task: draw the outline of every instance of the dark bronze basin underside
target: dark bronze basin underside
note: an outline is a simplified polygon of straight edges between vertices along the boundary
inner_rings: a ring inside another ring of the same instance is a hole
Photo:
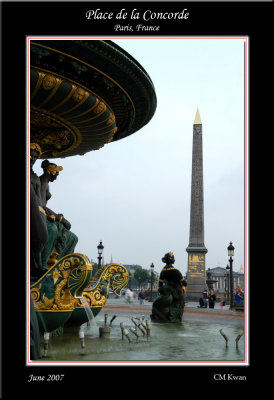
[[[110,41],[96,40],[30,40],[30,47],[30,140],[40,145],[43,153],[41,158],[62,158],[75,155],[82,155],[92,150],[98,150],[106,144],[126,137],[139,130],[149,122],[156,110],[156,96],[153,84],[149,76],[141,65],[132,57],[117,45]]]

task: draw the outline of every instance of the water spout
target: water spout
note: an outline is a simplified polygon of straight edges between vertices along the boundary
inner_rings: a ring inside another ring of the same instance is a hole
[[[84,333],[80,328],[79,335],[81,345],[82,353],[82,354],[84,353],[86,345],[85,347],[85,337]]]
[[[118,315],[114,315],[111,320],[110,323],[110,328],[112,325],[113,320],[114,321],[117,316]]]
[[[228,344],[228,340],[229,340],[224,331],[222,330],[224,329],[220,329],[219,331],[224,338],[226,342],[226,348]]]
[[[134,332],[134,334],[137,338],[137,343],[139,341],[139,337],[140,337],[137,331],[134,327],[130,327],[130,330],[133,334]]]
[[[146,323],[147,337],[150,337],[151,328],[151,324],[149,323],[147,319],[146,318]]]
[[[138,324],[136,320],[137,318],[132,316],[131,319],[133,323],[134,323],[137,328],[138,326]],[[139,318],[138,317],[138,319],[139,319]]]
[[[129,335],[129,333],[127,329],[124,329],[124,334],[127,338],[130,344],[132,341],[132,340]]]
[[[236,344],[236,348],[238,348],[238,342],[243,335],[245,333],[243,332],[237,336],[235,340]]]
[[[121,321],[120,325],[122,336],[122,340],[124,340],[124,334],[125,336],[124,332],[125,328],[124,327],[124,323],[122,322]]]
[[[91,309],[85,297],[83,296],[80,300],[85,310],[88,320],[88,322],[81,325],[80,330],[81,331],[82,331],[87,335],[97,335],[98,331],[98,328],[96,323],[95,318]]]
[[[43,357],[47,357],[48,349],[49,341],[50,333],[48,332],[44,332],[44,352]]]
[[[146,330],[145,330],[143,325],[142,324],[141,322],[139,325],[138,323],[138,327],[143,334],[144,338],[146,335]]]

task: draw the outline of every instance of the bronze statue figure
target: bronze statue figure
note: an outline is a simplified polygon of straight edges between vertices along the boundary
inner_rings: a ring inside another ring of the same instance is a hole
[[[38,278],[43,274],[36,262],[35,258],[35,254],[40,253],[43,249],[48,237],[46,218],[43,212],[40,201],[40,181],[38,177],[34,172],[32,168],[34,164],[41,154],[41,149],[39,145],[32,143],[30,149],[30,178],[31,182],[30,189],[30,263],[30,271],[31,277]],[[40,335],[37,317],[34,308],[32,296],[30,294],[30,357],[34,360],[41,358],[40,349]]]
[[[173,252],[168,252],[162,259],[163,262],[166,263],[165,267],[161,270],[159,281],[159,286],[158,290],[160,294],[153,303],[152,307],[152,311],[151,318],[153,321],[166,322],[181,322],[184,309],[184,294],[186,286],[186,283],[180,271],[173,266],[175,260]]]
[[[47,207],[47,203],[51,196],[49,189],[49,182],[54,182],[63,168],[46,160],[42,162],[41,166],[44,172],[40,177],[33,171],[33,166],[42,153],[40,146],[36,143],[30,143],[30,172],[31,196],[34,197],[40,212],[43,214],[47,228],[47,239],[46,243],[43,243],[43,248],[39,251],[35,252],[34,256],[33,265],[37,268],[31,267],[31,275],[36,276],[36,277],[46,272],[48,267],[47,263],[52,253],[56,253],[58,260],[69,253],[73,253],[78,240],[77,236],[70,231],[71,225],[69,221],[61,214],[56,213]],[[33,224],[32,233],[32,237],[40,237],[35,226]],[[37,218],[37,223],[39,226],[39,221]],[[38,268],[41,271],[38,273]]]
[[[37,255],[41,253],[48,239],[48,234],[46,220],[46,214],[42,206],[41,197],[41,185],[40,180],[38,176],[33,170],[33,166],[42,153],[41,149],[39,145],[35,143],[31,143],[30,146],[30,228],[31,226],[30,235],[30,272],[32,277],[40,277],[45,271],[41,271],[41,266]]]
[[[48,161],[49,160],[44,160],[41,165],[43,169],[44,173],[39,177],[41,186],[41,202],[47,216],[47,222],[49,237],[47,242],[41,254],[40,264],[42,268],[47,268],[47,263],[52,253],[52,252],[57,253],[57,260],[68,254],[73,253],[78,240],[77,236],[72,232],[70,231],[71,225],[69,221],[64,218],[63,214],[58,214],[47,207],[47,203],[51,196],[49,189],[49,182],[53,182],[57,179],[59,172],[63,170],[62,167]]]
[[[42,151],[39,145],[35,143],[31,143],[30,146],[30,182],[38,198],[41,200],[41,185],[40,180],[38,176],[33,170],[33,166],[42,153]]]

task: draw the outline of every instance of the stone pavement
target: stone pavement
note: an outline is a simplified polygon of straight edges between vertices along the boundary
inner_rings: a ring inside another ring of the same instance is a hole
[[[107,304],[119,305],[126,304],[130,304],[126,302],[124,296],[117,298],[110,296],[107,301]],[[197,308],[197,307],[199,304],[199,302],[188,302],[186,306],[184,307],[189,308]],[[140,303],[138,299],[136,298],[134,298],[131,303],[133,305],[140,305]],[[144,300],[144,306],[151,306],[152,304],[151,302]],[[217,303],[216,302],[214,309],[221,309],[220,305]],[[224,309],[229,310],[229,305],[226,305]]]
[[[185,316],[202,317],[209,317],[228,318],[244,319],[244,312],[240,311],[230,310],[228,305],[225,306],[225,309],[222,309],[218,303],[216,303],[214,309],[204,308],[198,308],[198,302],[188,302],[185,307],[184,314]],[[143,305],[141,305],[138,299],[134,298],[131,303],[126,302],[124,296],[117,298],[110,296],[102,310],[102,312],[125,312],[149,314],[151,314],[152,303],[145,300]]]

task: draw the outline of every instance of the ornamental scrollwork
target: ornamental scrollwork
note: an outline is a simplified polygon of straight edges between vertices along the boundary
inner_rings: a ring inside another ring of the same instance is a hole
[[[110,286],[116,295],[120,296],[123,288],[127,285],[129,279],[129,275],[127,269],[123,265],[119,264],[110,264],[100,270],[100,275],[96,274],[95,276],[98,280],[94,282],[94,286],[84,290],[83,293],[91,307],[103,307],[107,300]],[[83,307],[79,300],[77,307]]]
[[[78,302],[78,298],[83,296],[83,292],[91,278],[92,270],[92,265],[86,256],[79,254],[71,254],[73,255],[68,255],[59,260],[55,265],[48,269],[48,270],[44,276],[31,286],[31,293],[35,310],[40,311],[44,310],[51,311],[74,310]]]

